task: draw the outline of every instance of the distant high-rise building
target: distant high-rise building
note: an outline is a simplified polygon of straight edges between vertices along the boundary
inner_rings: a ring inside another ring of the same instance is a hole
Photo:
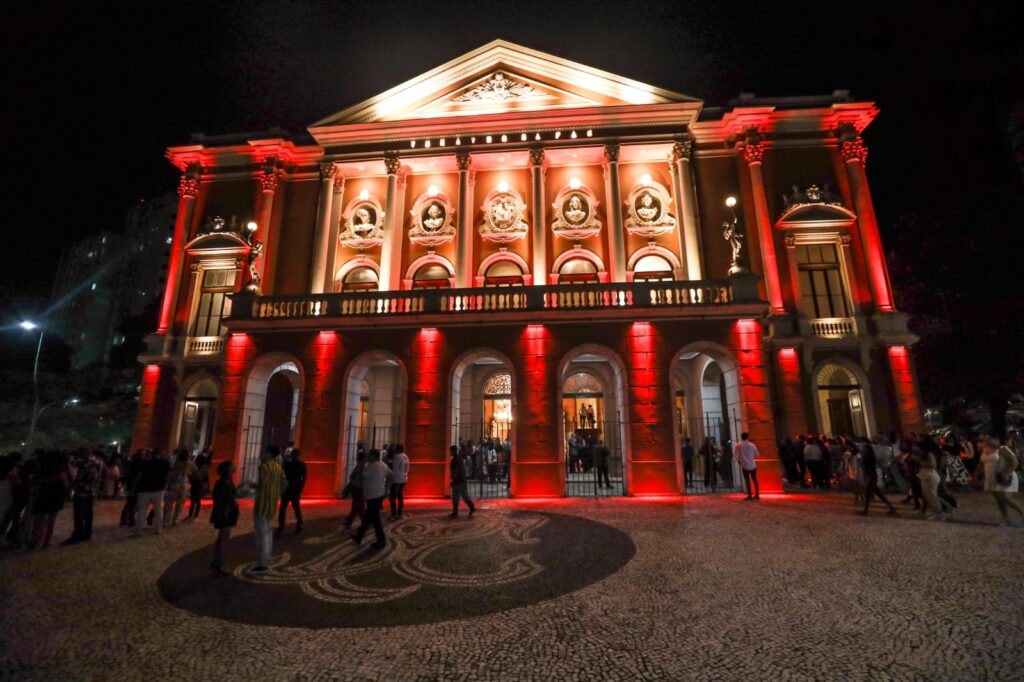
[[[166,274],[167,263],[177,210],[178,199],[172,191],[150,199],[142,199],[128,212],[124,234],[124,240],[129,249],[122,275],[119,306],[121,316],[126,318],[140,314],[153,300],[158,300],[163,291]]]

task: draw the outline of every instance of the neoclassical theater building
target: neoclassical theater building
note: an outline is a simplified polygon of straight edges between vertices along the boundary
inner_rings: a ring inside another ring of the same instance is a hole
[[[148,343],[133,447],[212,449],[216,460],[233,459],[248,479],[261,446],[295,441],[310,468],[309,495],[337,496],[359,448],[402,442],[412,460],[408,494],[427,497],[447,494],[449,444],[484,445],[475,469],[505,495],[530,497],[590,494],[594,442],[606,442],[614,495],[677,495],[700,490],[712,464],[700,457],[692,485],[678,456],[684,439],[723,445],[709,489],[721,490],[737,484],[728,446],[747,430],[761,451],[760,473],[765,490],[782,490],[776,441],[797,433],[868,435],[923,427],[905,317],[894,304],[867,177],[862,133],[879,111],[846,95],[773,99],[741,98],[727,108],[498,40],[311,125],[302,139],[273,134],[222,136],[168,149],[167,157],[181,171],[180,202],[159,326]],[[497,463],[488,462],[490,442],[496,443]]]

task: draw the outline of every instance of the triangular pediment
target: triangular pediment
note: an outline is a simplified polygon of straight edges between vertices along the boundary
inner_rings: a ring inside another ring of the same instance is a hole
[[[507,111],[531,111],[602,106],[615,106],[698,102],[696,99],[501,40],[496,40],[374,97],[315,123],[311,128],[413,119],[442,118],[500,113]]]

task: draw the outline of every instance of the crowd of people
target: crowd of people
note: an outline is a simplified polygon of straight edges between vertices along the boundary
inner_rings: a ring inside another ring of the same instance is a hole
[[[1002,525],[1010,525],[1009,509],[1015,510],[1024,524],[1024,511],[1007,495],[1018,491],[1021,461],[1014,450],[993,437],[978,436],[963,438],[955,434],[943,437],[912,433],[904,436],[892,433],[887,437],[879,435],[870,439],[865,437],[804,435],[786,439],[779,444],[779,454],[788,482],[807,488],[829,489],[835,486],[852,491],[860,514],[867,515],[872,499],[882,502],[891,514],[896,514],[896,508],[885,494],[893,492],[904,496],[902,503],[910,505],[931,520],[941,521],[956,513],[960,506],[953,493],[969,489],[973,484],[992,494],[1002,518]]]

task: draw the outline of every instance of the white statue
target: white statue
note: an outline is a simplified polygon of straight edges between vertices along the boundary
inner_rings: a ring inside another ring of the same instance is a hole
[[[581,198],[577,195],[573,195],[569,201],[568,208],[565,212],[565,218],[572,223],[578,223],[582,221],[586,218],[586,211],[583,210]]]
[[[659,212],[659,208],[655,202],[653,196],[648,192],[644,192],[640,197],[641,205],[636,211],[637,215],[643,220],[649,222],[654,220],[657,216]]]
[[[426,212],[427,216],[423,221],[423,225],[426,230],[435,231],[441,227],[444,223],[444,215],[440,206],[436,203],[432,203],[428,208]]]
[[[491,210],[495,225],[500,228],[506,228],[510,226],[515,217],[515,209],[514,200],[511,196],[505,195],[496,198],[491,206]]]
[[[360,207],[355,212],[355,220],[351,231],[357,234],[362,235],[372,232],[375,228],[375,224],[371,217],[370,211],[364,207]]]

